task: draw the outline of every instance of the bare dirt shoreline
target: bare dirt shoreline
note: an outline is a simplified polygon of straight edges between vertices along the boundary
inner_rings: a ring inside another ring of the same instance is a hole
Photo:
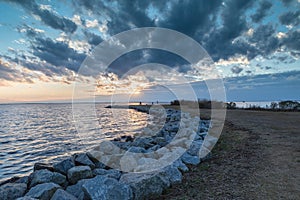
[[[277,112],[257,111],[235,110],[228,110],[224,129],[218,143],[213,151],[213,158],[200,164],[198,167],[191,167],[190,172],[184,174],[184,179],[182,184],[173,187],[167,190],[159,199],[265,199],[299,199],[300,195],[300,112]]]

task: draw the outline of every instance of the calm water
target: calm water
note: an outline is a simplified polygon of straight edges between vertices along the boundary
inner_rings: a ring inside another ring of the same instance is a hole
[[[106,138],[112,138],[120,135],[129,134],[135,134],[145,127],[147,122],[147,115],[133,110],[121,109],[114,109],[114,114],[111,109],[105,109],[103,104],[96,104],[97,119],[91,119],[86,115],[84,120],[96,120],[99,129],[90,129],[84,135],[77,133],[73,119],[72,108],[72,104],[16,104],[14,105],[0,105],[0,182],[15,175],[25,175],[31,173],[34,162],[49,162],[60,159],[71,154],[82,151],[96,145],[102,140]]]

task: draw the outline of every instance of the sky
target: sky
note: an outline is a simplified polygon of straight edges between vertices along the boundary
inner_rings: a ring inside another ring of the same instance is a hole
[[[16,0],[0,0],[0,102],[16,102],[63,101],[72,99],[75,82],[81,81],[86,83],[95,82],[94,88],[90,88],[95,96],[101,100],[109,100],[111,95],[117,90],[120,99],[122,95],[129,95],[134,100],[155,100],[168,101],[176,97],[167,88],[159,86],[158,75],[151,71],[151,77],[144,72],[138,72],[127,75],[131,68],[149,63],[156,63],[168,66],[184,76],[191,73],[194,63],[189,63],[181,57],[170,52],[154,49],[142,49],[126,53],[109,65],[109,71],[97,74],[87,73],[82,74],[78,72],[82,63],[93,51],[95,47],[117,34],[137,28],[148,27],[158,27],[171,29],[187,35],[200,44],[206,51],[224,83],[227,101],[248,101],[299,100],[300,88],[300,0],[228,0],[224,1],[216,0],[189,0],[181,1],[177,0],[163,1],[158,0],[150,1],[143,0],[119,1],[110,0],[66,1],[43,0],[39,1],[31,0],[22,1]],[[200,75],[191,82],[192,87],[199,98],[210,98],[204,81],[212,76],[202,77]],[[159,74],[175,75],[163,71],[159,67]],[[174,83],[180,92],[184,92],[178,83]]]

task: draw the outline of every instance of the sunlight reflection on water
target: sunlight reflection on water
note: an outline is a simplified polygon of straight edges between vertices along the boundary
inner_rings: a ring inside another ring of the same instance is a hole
[[[96,145],[102,140],[106,138],[111,138],[125,134],[137,134],[147,123],[147,114],[125,109],[113,110],[119,116],[113,117],[112,109],[105,109],[105,104],[96,104],[96,107],[98,119],[89,118],[88,113],[84,120],[98,120],[101,132],[92,130],[83,137],[79,137],[75,128],[72,113],[72,104],[11,104],[9,105],[0,105],[0,182],[15,175],[25,175],[32,172],[34,162],[49,162],[60,159],[64,157],[80,151],[86,148],[90,148]]]

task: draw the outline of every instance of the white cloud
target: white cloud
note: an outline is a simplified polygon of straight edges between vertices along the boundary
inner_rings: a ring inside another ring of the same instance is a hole
[[[41,17],[37,15],[33,14],[31,15],[36,19],[34,20],[41,21]]]
[[[20,39],[18,40],[14,40],[15,43],[20,44],[25,44],[26,42],[26,40],[24,39]]]
[[[249,65],[250,63],[250,62],[246,56],[242,55],[237,55],[232,57],[231,57],[227,60],[221,59],[217,62],[215,63],[217,67],[218,66],[223,66],[234,65],[238,64],[243,65]]]
[[[64,32],[63,31],[57,39],[56,37],[56,41],[63,42],[68,42],[69,39],[66,33]]]
[[[44,30],[35,28],[29,27],[30,29],[31,30],[37,33],[44,33],[45,31]],[[29,29],[27,28],[23,28],[19,30],[21,33],[26,33]]]
[[[41,10],[47,10],[52,11],[51,5],[45,5],[41,4],[40,7]]]
[[[294,28],[295,27],[291,25],[287,25],[286,28],[290,30]]]
[[[137,74],[131,75],[126,76],[125,78],[119,79],[117,75],[113,73],[103,74],[100,75],[97,80],[97,84],[98,94],[101,95],[123,94],[128,94],[129,92],[137,94],[145,88],[147,88],[151,86],[152,85],[149,81],[147,77],[142,73],[144,72],[138,72]]]
[[[246,35],[251,37],[252,35],[253,37],[254,30],[255,29],[251,28],[246,32]]]
[[[69,40],[68,44],[70,48],[72,48],[76,50],[77,52],[82,53],[87,53],[90,49],[91,47],[89,43],[85,41],[74,40],[73,42],[73,40]]]
[[[96,20],[91,21],[93,20],[86,20],[86,27],[89,28],[94,28],[98,26],[99,26],[98,21],[99,20],[94,19]]]
[[[11,47],[8,47],[8,51],[13,52],[15,52],[15,49]]]
[[[78,15],[74,15],[72,19],[71,19],[75,24],[79,26],[82,25],[81,17]]]
[[[276,34],[276,37],[279,39],[285,38],[287,36],[286,33],[280,32]]]
[[[99,31],[102,33],[106,33],[108,29],[107,25],[107,21],[104,21],[103,25],[102,23],[100,27],[99,26]]]

